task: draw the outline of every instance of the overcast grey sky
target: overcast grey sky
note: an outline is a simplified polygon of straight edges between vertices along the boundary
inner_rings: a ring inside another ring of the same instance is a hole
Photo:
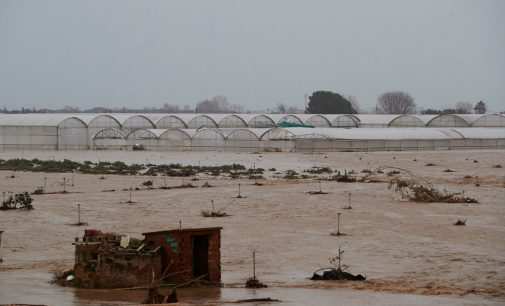
[[[413,94],[418,106],[448,107],[459,101],[486,101],[491,110],[505,110],[505,0],[441,0],[297,1],[293,0],[131,1],[44,1],[0,0],[0,107],[58,107],[69,105],[84,108],[94,106],[127,107],[160,106],[164,103],[190,105],[213,95],[225,95],[233,103],[240,104],[249,109],[265,109],[279,103],[303,107],[304,95],[318,89],[332,90],[343,94],[356,96],[362,107],[371,108],[375,103],[378,95],[387,90],[403,90]]]

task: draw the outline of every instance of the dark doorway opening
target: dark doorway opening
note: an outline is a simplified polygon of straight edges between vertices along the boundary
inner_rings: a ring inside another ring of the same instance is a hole
[[[169,256],[167,252],[164,248],[161,248],[161,268],[160,275],[167,272],[167,270],[169,266]],[[163,278],[163,275],[162,276]]]
[[[209,237],[205,235],[205,236],[192,236],[193,254],[193,277],[199,277],[205,275],[204,279],[209,280],[208,261],[208,257]]]

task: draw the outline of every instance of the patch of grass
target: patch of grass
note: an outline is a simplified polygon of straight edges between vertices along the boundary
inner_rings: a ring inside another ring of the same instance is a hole
[[[216,211],[202,210],[201,213],[202,216],[205,217],[224,217],[231,216],[226,213],[227,212],[221,211]]]
[[[312,174],[329,174],[333,173],[333,170],[331,168],[327,167],[312,167],[312,168],[305,170],[304,171],[304,172]]]
[[[299,174],[294,170],[287,170],[284,176],[284,179],[299,179]]]

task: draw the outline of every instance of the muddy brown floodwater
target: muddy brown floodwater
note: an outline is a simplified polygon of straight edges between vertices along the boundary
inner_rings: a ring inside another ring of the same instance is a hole
[[[213,188],[138,191],[133,194],[135,204],[125,204],[129,197],[128,192],[102,192],[107,189],[121,189],[139,185],[148,178],[140,176],[108,176],[102,181],[99,176],[75,174],[68,194],[34,195],[34,211],[0,211],[0,230],[5,230],[1,254],[4,260],[0,265],[0,303],[34,303],[52,305],[134,305],[143,298],[143,292],[127,291],[81,290],[49,284],[53,271],[72,268],[74,256],[72,242],[76,236],[82,236],[85,227],[130,234],[139,238],[143,232],[177,227],[180,219],[184,227],[222,226],[222,276],[225,287],[218,289],[184,289],[179,291],[180,301],[189,304],[222,305],[237,299],[260,297],[271,297],[284,301],[279,305],[505,305],[505,168],[494,167],[497,163],[505,167],[505,151],[401,152],[305,154],[283,153],[248,154],[221,152],[156,153],[152,152],[38,152],[0,152],[1,159],[18,157],[48,159],[88,160],[215,165],[236,163],[268,169],[274,167],[279,171],[293,169],[298,171],[315,166],[328,166],[334,169],[361,171],[387,165],[404,168],[430,180],[441,189],[460,191],[479,200],[479,204],[410,203],[402,201],[388,189],[386,183],[347,183],[323,182],[322,187],[328,194],[308,195],[306,191],[318,189],[318,184],[309,180],[291,180],[269,179],[264,186],[253,186],[251,181],[222,178],[208,178]],[[33,191],[47,179],[47,191],[59,191],[64,177],[71,180],[72,174],[44,173],[16,173],[14,178],[8,178],[13,172],[0,170],[0,192]],[[367,275],[367,282],[315,282],[308,280],[314,270],[328,265],[328,258],[334,255],[339,246],[344,250],[343,262],[351,272]],[[251,290],[239,288],[251,274],[251,252],[254,248],[257,253],[257,272],[261,281],[271,286],[267,289]],[[200,211],[208,208],[211,198],[232,217],[223,218],[201,218]],[[68,226],[76,221],[76,203],[81,203],[82,220],[90,224],[86,227]],[[329,235],[336,229],[336,215],[342,213],[341,231],[348,235],[337,237]],[[243,199],[234,199],[239,181],[242,186]],[[352,210],[345,210],[348,192],[352,193]],[[180,185],[182,178],[168,178],[168,185]],[[467,226],[452,226],[457,219],[467,219]],[[153,178],[155,185],[163,184],[162,178]],[[202,185],[205,179],[192,183]],[[443,172],[448,168],[456,172]]]

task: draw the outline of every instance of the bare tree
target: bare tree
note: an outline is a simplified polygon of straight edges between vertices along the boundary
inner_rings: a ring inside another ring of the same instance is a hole
[[[485,114],[487,111],[487,107],[485,103],[486,102],[480,101],[475,105],[474,109],[477,114]]]
[[[226,97],[222,96],[216,96],[214,97],[200,102],[196,105],[195,112],[198,113],[224,113],[229,112],[229,104]]]
[[[355,111],[358,114],[362,112],[361,108],[360,107],[359,102],[356,96],[353,96],[351,95],[346,97],[349,102],[351,103],[352,107]]]
[[[286,110],[288,114],[303,114],[304,112],[304,110],[299,108],[295,106],[289,106]]]
[[[416,109],[416,105],[413,97],[409,94],[405,92],[399,91],[395,91],[393,92],[387,92],[383,94],[378,97],[377,109],[377,113],[390,114],[406,114],[415,113]]]
[[[457,102],[455,106],[456,112],[462,114],[469,114],[473,113],[473,107],[472,103],[468,102],[460,101],[461,102]]]
[[[273,113],[285,114],[287,111],[287,107],[282,103],[278,103],[275,108],[274,107]]]

